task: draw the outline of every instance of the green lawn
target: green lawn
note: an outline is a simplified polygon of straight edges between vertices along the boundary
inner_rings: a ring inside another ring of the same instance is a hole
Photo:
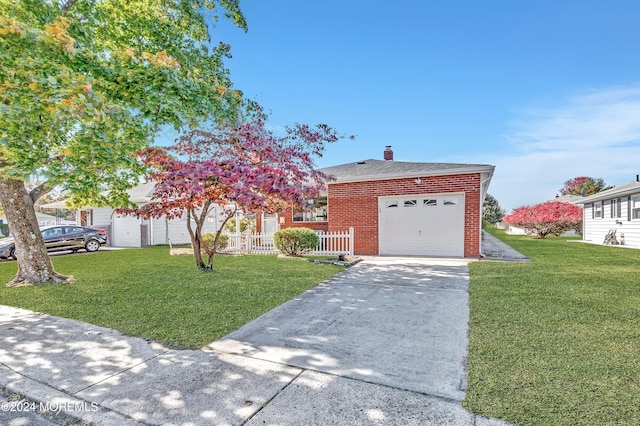
[[[72,256],[54,256],[53,262],[58,272],[73,275],[78,282],[70,285],[53,285],[11,288],[3,287],[17,272],[16,262],[0,262],[0,304],[14,306],[78,320],[118,330],[124,333],[147,338],[182,347],[199,348],[223,336],[344,269],[338,266],[278,258],[274,255],[230,256],[217,256],[214,261],[214,271],[206,272],[196,269],[192,255],[170,256],[168,247],[150,247]]]
[[[640,425],[640,250],[591,245],[554,237],[540,240],[525,236],[507,236],[503,232],[492,230],[494,234],[531,259],[532,263],[475,262],[470,264],[470,312],[469,387],[464,406],[471,411],[523,425]]]

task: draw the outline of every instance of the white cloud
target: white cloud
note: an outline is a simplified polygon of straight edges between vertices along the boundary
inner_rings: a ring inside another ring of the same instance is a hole
[[[640,85],[594,91],[562,100],[559,105],[523,111],[513,125],[513,130],[506,137],[511,151],[502,155],[491,155],[486,162],[496,165],[496,172],[489,190],[498,200],[501,206],[509,210],[522,205],[536,204],[553,197],[567,180],[577,176],[588,176],[604,179],[609,185],[620,185],[635,179],[635,175],[640,173]]]

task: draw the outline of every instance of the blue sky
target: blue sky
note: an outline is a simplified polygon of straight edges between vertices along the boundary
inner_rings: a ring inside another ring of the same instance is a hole
[[[602,177],[610,185],[629,183],[640,173],[640,23],[640,2],[623,0],[501,1],[410,0],[395,3],[372,0],[279,1],[241,0],[241,6],[250,27],[247,33],[221,21],[214,30],[213,38],[230,44],[233,58],[226,61],[235,87],[262,104],[272,114],[268,123],[276,129],[291,123],[325,123],[356,138],[330,145],[318,164],[322,167],[371,158],[381,159],[385,145],[392,145],[397,161],[479,163],[497,166],[489,191],[506,210],[551,199],[566,180],[578,176]]]

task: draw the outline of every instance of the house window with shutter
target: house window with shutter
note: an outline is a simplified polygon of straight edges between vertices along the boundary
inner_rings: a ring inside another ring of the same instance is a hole
[[[603,218],[603,202],[601,201],[597,201],[599,202],[594,202],[593,206],[594,218]]]
[[[632,197],[631,202],[631,208],[632,218],[635,219],[640,219],[640,195]]]
[[[611,209],[610,214],[611,214],[610,218],[621,218],[622,204],[622,198],[617,198],[619,199],[615,199],[611,200]]]

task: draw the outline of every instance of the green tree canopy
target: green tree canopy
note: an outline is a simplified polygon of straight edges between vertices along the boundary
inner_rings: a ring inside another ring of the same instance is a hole
[[[226,44],[210,49],[207,23],[216,20],[216,4],[212,2],[169,0],[111,0],[54,2],[43,0],[23,0],[1,4],[0,9],[0,99],[0,176],[25,181],[35,175],[49,187],[63,185],[74,201],[104,204],[114,200],[124,202],[124,192],[134,181],[139,168],[133,153],[147,146],[161,127],[168,125],[178,130],[207,120],[218,121],[235,115],[242,100],[240,93],[231,89],[231,83],[222,61],[230,49]],[[241,27],[247,27],[235,1],[221,1],[227,13]]]
[[[15,237],[17,252],[23,254],[17,278],[27,281],[51,281],[53,269],[34,260],[28,265],[24,258],[39,259],[47,255],[36,228],[32,222],[33,202],[57,185],[63,188],[75,204],[122,205],[128,203],[126,191],[143,171],[134,154],[147,146],[164,125],[181,130],[205,121],[216,122],[235,119],[243,105],[242,94],[234,89],[222,61],[229,53],[229,45],[209,46],[209,28],[222,14],[246,31],[246,25],[236,0],[203,1],[191,0],[18,0],[0,2],[0,199]],[[30,180],[39,180],[42,184],[28,191],[23,184]],[[28,279],[23,276],[26,268],[34,272]]]
[[[583,176],[570,179],[565,182],[563,186],[560,190],[560,195],[578,195],[589,196],[608,189],[612,188],[612,186],[607,185],[602,178],[595,178]]]

